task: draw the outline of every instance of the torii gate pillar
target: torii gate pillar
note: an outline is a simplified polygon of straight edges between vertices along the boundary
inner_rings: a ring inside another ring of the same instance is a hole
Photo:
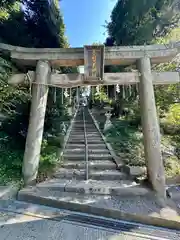
[[[36,183],[36,179],[38,171],[39,163],[43,133],[45,116],[46,108],[48,93],[48,88],[47,84],[50,76],[50,67],[48,61],[38,61],[36,67],[35,82],[32,88],[32,99],[30,115],[29,124],[26,142],[22,171],[25,185],[32,185]]]
[[[159,123],[156,108],[154,92],[153,86],[152,79],[151,65],[150,58],[146,56],[138,61],[138,67],[141,74],[140,79],[139,87],[141,112],[142,124],[144,139],[144,148],[147,168],[148,178],[153,188],[159,197],[166,198],[165,182],[165,178],[164,169],[161,151],[161,141]]]

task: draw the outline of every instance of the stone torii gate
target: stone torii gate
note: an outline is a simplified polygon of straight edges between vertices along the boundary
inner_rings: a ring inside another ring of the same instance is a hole
[[[26,186],[35,182],[38,171],[39,162],[45,115],[48,92],[48,86],[67,88],[90,85],[120,85],[139,84],[140,103],[142,120],[142,126],[144,138],[144,146],[148,177],[153,189],[157,192],[160,197],[166,198],[164,168],[162,159],[160,133],[155,101],[153,85],[160,84],[171,84],[180,82],[180,77],[178,72],[151,72],[151,63],[156,64],[169,61],[179,53],[180,43],[175,43],[167,45],[154,45],[142,46],[120,47],[88,46],[83,48],[51,49],[41,49],[17,47],[0,43],[0,51],[5,54],[9,53],[12,60],[16,65],[27,69],[27,75],[28,75],[32,85],[32,100],[29,124],[23,163],[23,174]],[[138,72],[110,73],[104,73],[104,65],[127,65],[130,64],[136,64]],[[78,66],[85,65],[85,74],[76,73],[68,74],[59,74],[51,72],[51,68],[55,68],[61,66]],[[9,83],[18,84],[23,82],[26,74],[15,74],[10,78]],[[35,72],[29,71],[33,66],[36,67]]]

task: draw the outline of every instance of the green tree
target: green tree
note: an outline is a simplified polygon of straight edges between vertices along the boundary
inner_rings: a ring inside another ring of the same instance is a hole
[[[49,2],[48,0],[41,1],[33,0],[34,1],[24,0],[23,2],[24,8],[22,8],[21,1],[8,1],[4,2],[0,5],[1,9],[0,28],[2,35],[2,41],[9,44],[30,47],[52,47],[50,48],[68,47],[68,42],[64,35],[65,27],[59,8],[58,1],[53,1]],[[28,121],[30,101],[30,92],[28,86],[24,88],[20,91],[21,87],[15,88],[7,84],[7,80],[11,73],[12,72],[19,71],[13,67],[12,62],[8,62],[4,59],[1,59],[0,65],[1,69],[1,81],[0,86],[1,90],[0,97],[0,111],[9,115],[9,119],[4,126],[4,129],[9,132],[9,129],[13,128],[14,135],[19,136],[19,135],[24,139],[26,136]],[[54,89],[50,89],[48,99],[46,119],[46,126],[45,130],[49,130],[55,118],[54,113],[57,113],[58,108],[61,112],[62,108],[57,102],[53,103],[54,95]],[[68,68],[60,68],[60,72],[66,72],[77,71],[76,69]],[[61,90],[57,90],[56,93],[57,99],[61,97]],[[21,16],[21,21],[17,21],[17,16]],[[3,65],[3,61],[5,61],[8,68]],[[15,30],[17,27],[17,33]]]
[[[10,1],[2,1],[0,4],[0,41],[6,43],[19,46],[24,46],[28,45],[29,40],[29,36],[24,18],[24,13],[22,10],[21,5],[21,1],[14,1],[8,0]]]
[[[107,25],[108,37],[105,42],[105,46],[124,45],[137,45],[150,44],[154,42],[159,43],[165,43],[169,42],[171,38],[169,34],[173,28],[179,25],[179,1],[175,0],[158,0],[146,1],[142,0],[138,1],[128,0],[118,0],[111,14],[111,21]],[[117,109],[119,109],[119,114],[126,105],[134,105],[131,103],[137,102],[137,96],[136,88],[132,86],[131,89],[132,94],[130,98],[127,94],[125,98],[123,96],[123,88],[121,85],[120,89],[120,93],[118,94],[118,98],[120,102],[121,107]],[[131,66],[105,66],[105,72],[113,72],[130,71],[134,68]],[[173,63],[162,64],[155,68],[161,70],[169,69],[173,70],[178,65]],[[112,96],[114,91],[114,87],[110,87],[109,90]],[[157,99],[162,102],[162,97],[158,94]],[[168,95],[172,99],[167,91],[165,91]],[[158,86],[155,91],[158,92]]]
[[[175,0],[151,0],[153,1],[143,0],[136,1],[130,0],[119,0],[115,6],[112,12],[111,17],[111,21],[107,25],[109,36],[106,42],[110,44],[121,45],[140,45],[146,43],[146,44],[150,43],[153,39],[157,37],[164,36],[173,28],[179,23],[179,9],[178,5],[179,1]]]
[[[65,27],[59,6],[58,0],[43,0],[45,1],[34,0],[12,1],[14,0],[4,1],[4,0],[0,2],[0,42],[18,46],[45,48],[65,48],[69,46],[64,33],[65,31]],[[30,90],[29,86],[20,86],[16,87],[8,85],[8,79],[11,74],[21,71],[21,69],[17,69],[7,56],[1,54],[0,63],[0,118],[5,115],[5,120],[1,126],[0,153],[1,157],[0,161],[0,165],[3,166],[0,170],[0,182],[2,182],[1,176],[6,176],[10,173],[10,177],[15,176],[21,177],[21,167],[23,154],[29,119],[29,114],[31,98]],[[53,148],[47,142],[47,133],[52,133],[57,135],[61,130],[59,127],[61,122],[69,119],[67,112],[67,99],[62,105],[62,93],[61,89],[56,89],[56,101],[54,101],[55,88],[50,88],[48,97],[48,101],[46,113],[44,138],[42,146],[42,152],[40,165],[42,168],[42,163],[46,162],[45,166],[49,169],[47,171],[48,173],[52,165],[52,162],[56,156],[56,149],[48,150]],[[65,72],[77,72],[76,68],[65,67],[57,69],[62,73]]]

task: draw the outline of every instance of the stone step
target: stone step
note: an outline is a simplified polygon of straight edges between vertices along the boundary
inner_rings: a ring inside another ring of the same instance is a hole
[[[75,130],[71,131],[70,135],[84,135],[84,129],[77,131]],[[86,133],[91,134],[96,134],[100,135],[97,131],[93,130],[93,131],[86,130]]]
[[[88,160],[103,160],[101,161],[108,160],[112,160],[112,156],[109,154],[89,154],[88,156]],[[85,158],[85,154],[64,154],[63,157],[64,160],[84,160]]]
[[[82,123],[73,123],[72,127],[80,127],[84,126],[84,121],[80,122]],[[94,123],[95,122],[88,122],[90,123],[86,122],[85,121],[85,125],[89,127],[96,127]]]
[[[73,123],[72,127],[84,127],[84,123],[82,120],[82,123],[78,123],[77,125],[77,123]],[[85,123],[85,126],[88,127],[95,127],[94,123]]]
[[[92,210],[94,206],[98,208],[101,208],[100,211],[105,211],[105,209],[113,209],[115,210],[120,209],[123,211],[127,212],[128,203],[129,205],[132,201],[133,207],[129,206],[131,209],[134,208],[136,212],[140,206],[136,207],[138,201],[142,202],[142,207],[146,206],[143,201],[139,198],[139,196],[143,197],[144,196],[147,200],[148,196],[152,201],[152,193],[149,189],[139,186],[126,187],[122,187],[116,188],[116,192],[121,196],[114,196],[113,198],[108,194],[99,194],[98,188],[91,188],[97,194],[85,194],[74,192],[61,192],[51,185],[47,186],[49,187],[43,186],[45,187],[31,187],[20,190],[18,194],[17,199],[20,201],[48,206],[61,209],[66,209],[70,210],[75,211],[85,212],[93,214]],[[127,200],[126,196],[132,200],[126,204],[123,202]],[[61,186],[57,182],[56,187]],[[109,190],[104,190],[107,191]],[[110,191],[113,192],[115,191]]]
[[[72,128],[71,132],[75,132],[73,131],[78,132],[84,131],[84,126],[82,127],[76,127]],[[86,131],[91,132],[95,132],[93,131],[97,132],[96,128],[94,127],[86,127]]]
[[[85,129],[84,128],[84,125],[80,126],[76,126],[76,125],[72,127],[72,131],[73,130]],[[97,132],[97,130],[95,126],[87,126],[86,124],[86,127],[85,125],[86,129],[90,129],[93,130]]]
[[[84,127],[84,122],[83,121],[80,123],[73,123],[73,127]],[[85,126],[88,127],[95,127],[94,123],[89,123],[85,122]]]
[[[88,167],[90,168],[88,169],[104,170],[109,170],[114,169],[114,170],[116,169],[116,165],[113,161],[103,160],[105,161],[98,160],[100,161],[96,160],[98,161],[89,161]],[[86,168],[86,164],[85,161],[69,161],[62,163],[61,167],[62,166],[63,168],[74,169],[84,169]]]
[[[84,132],[84,128],[80,129],[82,130],[71,129],[71,134],[76,134]],[[99,133],[96,129],[92,128],[94,129],[90,129],[86,128],[86,132],[94,134],[99,134]]]
[[[77,123],[73,123],[72,127],[78,127],[76,128],[80,127],[84,127],[84,123],[82,120],[82,123],[78,123],[77,125]],[[85,125],[88,129],[88,127],[92,127],[96,128],[95,124],[93,123],[85,123]]]
[[[101,140],[102,142],[102,140],[101,136],[87,136],[88,140],[96,141],[97,140]],[[84,135],[78,135],[80,136],[76,135],[78,136],[73,135],[75,136],[70,136],[70,137],[72,140],[77,139],[77,140],[80,139],[84,139]]]
[[[68,141],[68,143],[77,144],[81,143],[82,144],[83,143],[84,145],[85,141],[84,139],[73,138],[72,140],[71,137]],[[101,139],[88,139],[88,144],[102,144],[103,142],[103,140]]]
[[[101,136],[100,135],[92,136],[92,135],[87,133],[86,136],[87,139],[89,140],[93,139],[91,140],[102,140]],[[70,135],[70,138],[73,139],[84,139],[85,138],[84,134],[78,134],[80,135],[75,134],[77,135]]]
[[[70,136],[76,135],[75,136],[83,135],[84,137],[84,131],[71,131]],[[90,134],[95,135],[101,136],[100,135],[97,131],[96,131],[86,131],[86,132],[89,136],[89,134],[92,135]]]
[[[81,148],[66,148],[64,152],[64,154],[72,154],[70,153],[77,154],[85,154],[85,145]],[[106,148],[102,149],[90,149],[88,145],[88,153],[91,154],[91,153],[94,154],[108,154],[109,152],[110,151]]]
[[[78,134],[75,132],[76,133],[72,132],[70,135],[71,138],[75,137],[76,139],[76,137],[83,138],[84,138],[84,131],[82,134],[82,132]],[[94,138],[99,137],[101,138],[100,134],[96,132],[96,133],[87,132],[86,135],[88,137],[96,137]]]
[[[80,140],[75,139],[71,139],[71,136],[68,140],[67,144],[69,145],[73,144],[72,145],[76,144],[75,145],[79,144],[83,144],[84,146],[85,142],[85,139],[78,139]]]
[[[84,128],[80,129],[78,129],[72,130],[70,134],[78,134],[76,135],[80,134],[83,135],[84,133]],[[92,132],[97,133],[100,134],[94,129],[86,129],[86,133],[94,133]]]
[[[89,143],[88,146],[89,149],[107,149],[106,145],[104,144],[106,143],[94,144]],[[79,144],[67,143],[66,147],[67,149],[72,148],[70,149],[79,148],[84,148],[85,146],[85,144],[81,143]]]
[[[85,123],[87,125],[94,125],[94,122],[92,121],[85,121],[85,122],[82,120],[76,120],[72,123],[75,125],[83,125]]]
[[[84,123],[83,118],[79,119],[75,119],[73,123],[74,124],[83,124]],[[85,124],[93,124],[95,123],[91,120],[85,120]]]
[[[66,180],[56,179],[52,179],[38,184],[36,186],[37,189],[42,190],[47,188],[51,191],[69,192],[73,192],[87,194],[87,195],[91,194],[104,195],[114,195],[118,196],[118,195],[122,196],[122,194],[131,194],[130,188],[131,189],[135,188],[138,191],[134,194],[143,193],[141,192],[147,192],[144,188],[135,182],[130,180],[111,181],[101,180]]]
[[[95,126],[94,122],[86,122],[82,121],[80,122],[75,122],[74,121],[73,126],[75,126],[79,127],[80,125],[80,127],[85,125],[84,124],[84,122],[86,126],[91,126],[95,127]]]
[[[84,136],[84,130],[80,131],[74,131],[70,133],[70,137],[73,136],[80,136],[78,135]],[[86,130],[86,134],[90,135],[94,135],[94,137],[101,136],[98,132],[97,132]]]
[[[122,180],[127,178],[126,174],[121,172],[117,170],[106,170],[102,171],[98,170],[90,170],[88,176],[89,174],[89,179],[98,180]],[[72,180],[73,179],[80,180],[84,180],[86,176],[86,171],[83,169],[65,169],[61,168],[60,170],[53,174],[55,175],[52,175],[56,178],[60,178],[61,179],[63,178]]]

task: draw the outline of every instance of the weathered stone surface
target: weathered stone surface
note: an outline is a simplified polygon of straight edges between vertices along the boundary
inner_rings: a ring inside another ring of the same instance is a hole
[[[92,169],[94,170],[89,170],[89,179],[98,180],[119,180],[126,179],[127,177],[125,173],[115,170],[107,170]],[[56,178],[63,179],[61,178],[72,180],[70,179],[84,180],[85,178],[86,173],[85,169],[64,169],[62,168],[58,170],[53,176]]]
[[[116,165],[113,161],[107,160],[92,160],[94,161],[89,161],[88,163],[88,167],[89,169],[100,170],[108,170],[106,169],[110,170],[114,169],[114,170],[116,169]],[[84,161],[77,161],[71,160],[73,161],[65,161],[61,166],[65,168],[71,169],[72,168],[81,169],[85,169],[86,165],[86,162]]]
[[[49,80],[46,84],[50,86],[58,87],[63,88],[68,88],[80,86],[89,85],[94,86],[99,84],[99,80],[90,81],[89,83],[86,79],[86,81],[84,81],[84,75],[78,73],[64,74],[52,73],[50,78]],[[126,85],[139,83],[140,79],[140,75],[139,72],[123,72],[121,73],[104,73],[104,77],[102,82],[100,83],[103,85]],[[166,84],[175,84],[180,82],[179,72],[152,72],[153,81],[153,85]],[[20,84],[24,82],[26,77],[28,77],[24,74],[15,74],[9,78],[9,84],[15,85]],[[29,80],[31,83],[35,81],[35,76],[34,72],[30,71],[28,72]]]
[[[74,87],[84,85],[89,85],[94,86],[99,84],[99,81],[92,81],[88,82],[88,81],[84,82],[83,77],[83,75],[79,74],[53,74],[51,77],[50,85],[62,87]],[[102,82],[100,83],[103,85],[117,85],[115,84],[123,85],[134,84],[139,83],[140,79],[140,74],[137,72],[124,72],[120,73],[104,73],[104,78]],[[152,80],[154,85],[164,84],[168,84],[179,83],[180,81],[179,75],[178,72],[152,72],[153,80]]]
[[[147,171],[148,178],[153,188],[161,197],[166,198],[165,183],[165,178],[164,169],[161,151],[161,142],[159,124],[157,115],[155,102],[154,91],[152,81],[151,65],[149,57],[143,57],[139,62],[138,68],[141,73],[140,83],[139,85],[140,99],[141,115],[142,121],[142,125],[144,140],[144,145],[145,155],[147,167]]]
[[[71,192],[92,195],[90,194],[105,195],[118,195],[122,197],[123,196],[132,196],[132,195],[136,196],[145,195],[151,192],[151,191],[137,183],[133,181],[129,180],[112,180],[114,181],[106,180],[93,180],[91,179],[86,181],[82,180],[72,180],[52,179],[54,180],[49,180],[43,183],[37,184],[36,188],[37,190],[41,190],[67,192]]]
[[[16,197],[19,190],[19,186],[15,185],[11,184],[13,185],[5,186],[0,186],[0,200],[4,200],[17,198]]]
[[[172,198],[174,200],[178,199],[180,202],[180,185],[176,185],[168,187],[167,192],[171,199]]]
[[[23,83],[25,80],[25,74],[14,74],[8,79],[8,83],[12,85],[17,85]]]
[[[4,44],[0,43],[0,51],[9,51],[15,62],[18,58],[18,62],[22,65],[30,65],[34,64],[38,60],[50,60],[52,65],[61,66],[73,66],[84,65],[84,50],[83,48],[49,49],[42,49],[30,48],[18,47]],[[144,46],[114,47],[105,47],[105,65],[116,65],[121,64],[119,65],[130,64],[135,63],[136,59],[142,58],[147,55],[152,59],[152,63],[157,63],[166,62],[170,60],[177,55],[179,51],[179,47],[177,43],[166,45],[152,45]]]
[[[106,120],[104,126],[104,132],[108,130],[113,126],[111,120],[110,119],[112,114],[110,113],[105,113]]]
[[[47,84],[50,74],[50,67],[48,63],[49,62],[43,61],[45,62],[40,61],[37,63],[36,74],[36,84],[33,84],[32,93],[32,99],[30,116],[28,132],[26,142],[23,164],[23,170],[22,168],[23,173],[24,181],[26,185],[33,184],[35,183],[38,170],[42,139],[44,126],[44,120],[45,116],[47,99],[48,95],[48,86],[43,84]]]
[[[161,145],[162,154],[164,158],[172,156],[174,156],[176,152],[176,148],[174,146],[168,145],[169,146],[162,144]]]
[[[91,153],[88,155],[88,159],[91,160],[112,160],[112,156],[110,154],[104,153],[106,154]],[[85,158],[85,154],[81,153],[83,154],[76,154],[64,152],[66,153],[63,156],[63,158],[66,160],[73,160],[77,161],[82,160],[82,162]]]
[[[129,173],[130,175],[134,177],[138,177],[146,174],[147,170],[146,171],[146,167],[134,166],[128,166],[130,170]]]

